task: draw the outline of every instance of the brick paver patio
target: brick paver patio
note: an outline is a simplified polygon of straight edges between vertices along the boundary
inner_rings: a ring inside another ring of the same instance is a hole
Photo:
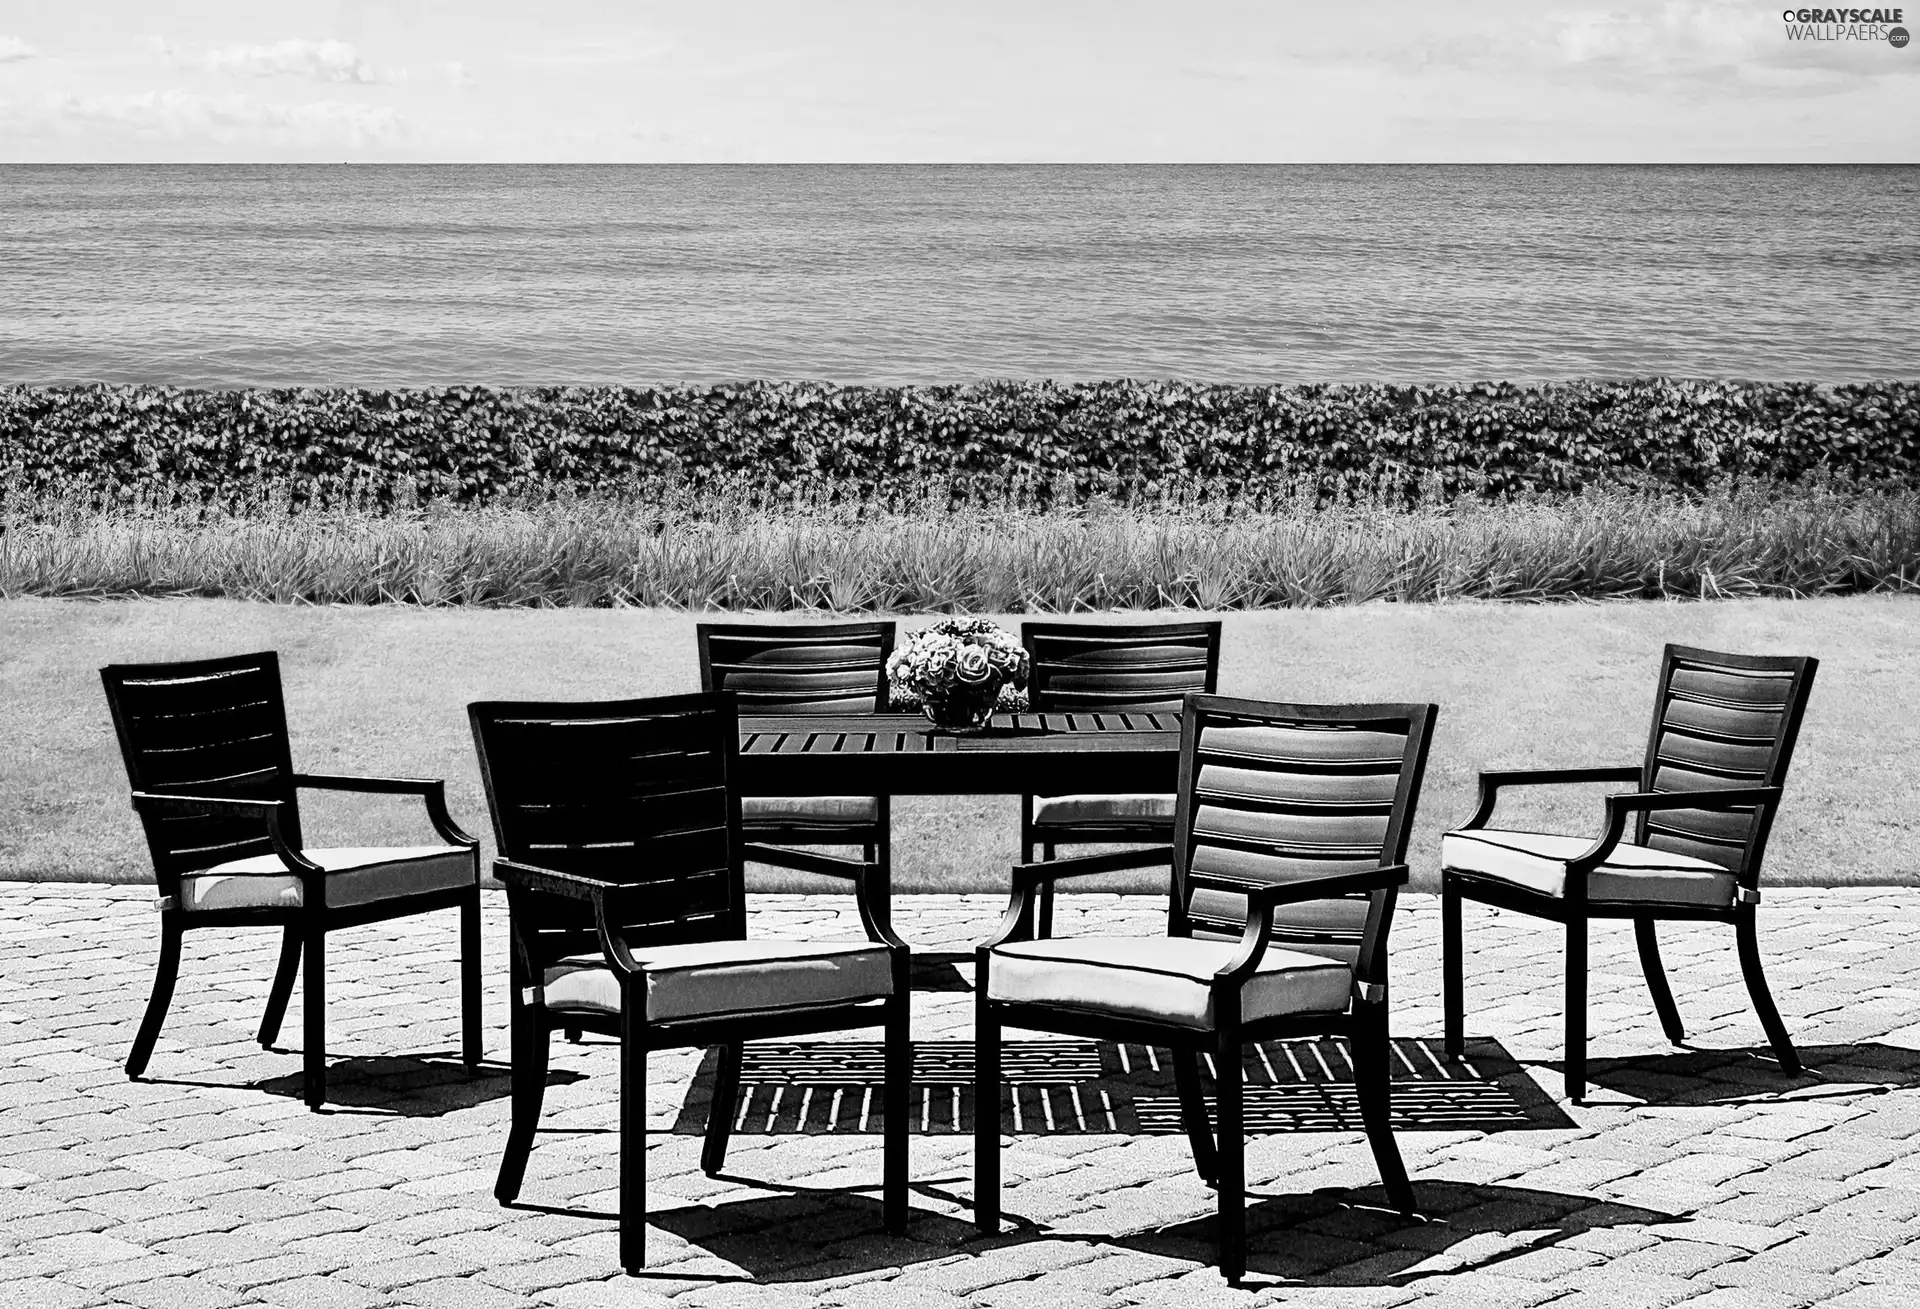
[[[1338,1047],[1258,1051],[1249,1112],[1267,1128],[1248,1149],[1253,1280],[1232,1291],[1208,1268],[1211,1201],[1162,1105],[1151,1051],[1035,1046],[1004,1114],[1021,1118],[1006,1155],[1008,1232],[981,1240],[967,1220],[971,1107],[955,1090],[968,1068],[971,969],[964,955],[928,960],[916,1006],[923,1130],[914,1140],[915,1220],[905,1240],[879,1231],[879,1136],[859,1131],[863,1047],[775,1049],[761,1056],[723,1179],[697,1170],[704,1089],[697,1052],[652,1059],[649,1276],[618,1277],[613,1253],[615,1062],[610,1044],[557,1048],[547,1116],[518,1208],[499,1207],[490,1190],[508,1115],[503,1064],[470,1081],[458,1069],[453,915],[403,921],[329,938],[335,1107],[312,1115],[299,1105],[299,1056],[252,1043],[278,943],[273,933],[189,936],[180,990],[145,1083],[129,1083],[119,1069],[145,999],[156,942],[150,890],[11,885],[0,895],[0,1303],[38,1309],[95,1304],[162,1306],[610,1305],[1091,1306],[1244,1304],[1533,1306],[1907,1306],[1920,1302],[1920,920],[1908,891],[1768,891],[1761,932],[1775,994],[1812,1071],[1788,1083],[1766,1056],[1725,929],[1671,927],[1662,939],[1694,1047],[1664,1045],[1623,923],[1594,928],[1592,1103],[1559,1103],[1557,931],[1468,906],[1471,1072],[1438,1061],[1438,905],[1408,896],[1394,938],[1401,1144],[1426,1214],[1416,1223],[1380,1209],[1368,1150],[1344,1113]],[[1000,900],[936,895],[902,901],[901,928],[927,950],[958,951],[991,928]],[[767,897],[757,931],[853,933],[851,908],[838,898]],[[1064,901],[1061,930],[1095,920],[1157,930],[1159,901],[1086,895]],[[504,913],[489,905],[489,1052],[504,1059]]]

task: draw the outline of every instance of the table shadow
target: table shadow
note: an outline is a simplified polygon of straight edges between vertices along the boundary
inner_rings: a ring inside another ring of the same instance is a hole
[[[1064,1039],[1010,1041],[1003,1048],[1002,1132],[1018,1135],[1178,1135],[1184,1133],[1171,1065],[1166,1050],[1139,1045]],[[883,1043],[870,1041],[756,1041],[745,1046],[740,1093],[734,1108],[736,1133],[743,1135],[873,1134],[882,1130]],[[1397,1131],[1471,1131],[1562,1130],[1575,1124],[1496,1041],[1472,1042],[1463,1060],[1448,1060],[1432,1040],[1405,1037],[1394,1042],[1393,1124]],[[1243,1061],[1245,1118],[1248,1135],[1363,1131],[1344,1041],[1328,1039],[1263,1042],[1249,1048]],[[925,1135],[970,1135],[974,1125],[973,1045],[964,1039],[917,1042],[910,1107],[913,1131]],[[700,1134],[707,1124],[719,1054],[707,1051],[672,1128],[677,1133]],[[1211,1095],[1211,1063],[1202,1058],[1203,1090]]]

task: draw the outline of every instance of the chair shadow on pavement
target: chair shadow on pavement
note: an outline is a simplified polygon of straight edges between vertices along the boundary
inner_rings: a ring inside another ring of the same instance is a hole
[[[887,1237],[877,1194],[787,1186],[723,1174],[723,1179],[761,1192],[746,1199],[650,1212],[649,1226],[687,1242],[695,1266],[676,1260],[650,1270],[657,1276],[783,1283],[851,1275],[970,1254],[990,1263],[1003,1250],[1049,1240],[1153,1254],[1208,1268],[1214,1261],[1212,1195],[1193,1182],[1195,1219],[1131,1233],[1040,1225],[1018,1216],[1017,1190],[1007,1192],[1009,1230],[982,1237],[963,1207],[971,1196],[921,1184],[915,1192],[960,1210],[937,1213],[917,1204],[906,1236]],[[1486,1269],[1599,1228],[1658,1226],[1685,1220],[1656,1210],[1570,1194],[1508,1186],[1415,1180],[1421,1215],[1411,1219],[1389,1209],[1379,1188],[1318,1190],[1310,1193],[1249,1192],[1249,1271],[1254,1281],[1330,1287],[1401,1287],[1425,1277]]]
[[[1920,1086],[1920,1050],[1863,1041],[1856,1044],[1798,1047],[1804,1070],[1798,1077],[1785,1077],[1769,1046],[1707,1050],[1687,1047],[1627,1057],[1588,1059],[1589,1103],[1604,1104],[1618,1096],[1639,1105],[1659,1107],[1711,1106],[1878,1094]],[[1538,1066],[1560,1072],[1562,1064],[1545,1061]]]
[[[700,1255],[736,1267],[738,1279],[772,1283],[804,1281],[912,1265],[951,1257],[975,1242],[1005,1244],[1007,1237],[983,1239],[969,1218],[930,1210],[916,1202],[905,1234],[896,1238],[886,1233],[878,1185],[867,1192],[789,1186],[722,1173],[718,1178],[761,1192],[749,1198],[649,1212],[649,1227],[682,1238]],[[916,1184],[917,1201],[932,1193],[950,1202],[957,1198]],[[657,1270],[661,1275],[685,1277],[690,1272],[670,1265]],[[1031,1227],[1015,1240],[1032,1238]],[[692,1275],[705,1277],[717,1275],[703,1270]]]
[[[508,1097],[512,1089],[509,1066],[484,1060],[470,1076],[454,1051],[437,1051],[410,1055],[352,1056],[330,1061],[327,1067],[327,1100],[321,1112],[373,1113],[416,1118],[433,1118]],[[304,1079],[299,1071],[246,1084],[246,1088],[294,1099],[303,1097]],[[553,1086],[580,1081],[584,1074],[563,1070],[550,1071],[547,1084]]]
[[[1380,1187],[1351,1190],[1328,1188],[1305,1194],[1274,1194],[1251,1188],[1247,1212],[1249,1291],[1261,1281],[1324,1287],[1405,1287],[1424,1277],[1497,1270],[1502,1263],[1597,1229],[1656,1226],[1685,1220],[1676,1215],[1592,1197],[1510,1186],[1414,1179],[1420,1216],[1411,1219],[1389,1208]],[[1210,1216],[1103,1240],[1106,1244],[1206,1265],[1213,1259],[1214,1218]],[[1056,1231],[1055,1236],[1089,1235]]]

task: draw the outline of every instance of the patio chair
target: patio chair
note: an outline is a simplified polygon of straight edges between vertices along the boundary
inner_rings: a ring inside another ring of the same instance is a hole
[[[1031,660],[1029,703],[1035,713],[1177,714],[1187,692],[1213,693],[1216,689],[1222,624],[1215,621],[1190,623],[1022,623],[1021,638]],[[1169,794],[1094,795],[1060,794],[1021,797],[1021,860],[1031,862],[1036,848],[1050,861],[1062,845],[1165,843],[1172,841],[1175,797]],[[1053,887],[1042,888],[1039,906],[1041,925],[1051,924]]]
[[[1585,1098],[1588,923],[1594,919],[1632,919],[1643,971],[1666,1035],[1676,1046],[1684,1040],[1683,1024],[1660,962],[1655,923],[1660,920],[1731,922],[1750,998],[1784,1073],[1798,1075],[1801,1064],[1766,986],[1755,932],[1762,858],[1817,666],[1814,658],[1744,656],[1669,645],[1664,653],[1647,750],[1639,766],[1482,771],[1478,809],[1464,825],[1442,838],[1443,978],[1446,1050],[1457,1059],[1464,1049],[1462,900],[1469,899],[1564,924],[1566,931],[1564,1081],[1570,1101]],[[1593,838],[1490,828],[1499,793],[1511,787],[1631,782],[1635,790],[1606,796],[1604,824]]]
[[[183,934],[188,930],[280,925],[283,945],[257,1039],[266,1047],[275,1044],[296,977],[304,965],[304,1100],[318,1110],[326,1096],[325,941],[331,931],[442,909],[459,909],[463,1062],[471,1073],[481,1058],[479,843],[450,820],[442,780],[306,774],[294,772],[277,655],[267,652],[199,661],[109,666],[100,671],[153,864],[159,898],[161,946],[151,998],[125,1067],[129,1078],[143,1075],[164,1021],[178,975]],[[419,796],[442,844],[393,848],[307,846],[297,799],[302,789]]]
[[[741,802],[730,786],[738,751],[737,710],[732,692],[607,703],[475,703],[469,710],[499,852],[494,874],[507,888],[511,921],[512,1122],[495,1189],[502,1204],[519,1194],[539,1118],[553,1031],[579,1026],[620,1042],[620,1263],[630,1274],[644,1266],[647,1054],[653,1050],[719,1045],[721,1050],[701,1164],[710,1175],[722,1168],[738,1093],[742,1041],[883,1025],[886,1045],[883,1105],[883,1220],[889,1232],[903,1231],[907,1216],[907,1103],[911,1073],[909,951],[873,910],[873,864],[742,841]],[[866,939],[789,941],[749,938],[743,879],[746,857],[851,882]]]
[[[1183,713],[1180,782],[1172,846],[1015,865],[1012,897],[999,933],[977,950],[975,1219],[983,1231],[997,1230],[1000,1214],[1001,1033],[1010,1027],[1169,1048],[1183,1115],[1199,1174],[1218,1189],[1218,1257],[1223,1274],[1236,1283],[1246,1270],[1243,1140],[1243,1057],[1249,1041],[1340,1034],[1349,1042],[1362,1121],[1390,1203],[1410,1213],[1415,1199],[1389,1126],[1387,939],[1399,887],[1407,881],[1404,854],[1437,709],[1430,705],[1302,706],[1189,694]],[[1170,862],[1169,928],[1163,937],[1085,936],[1055,940],[1037,921],[1037,890],[1054,880]],[[1197,1059],[1208,1054],[1216,1070],[1217,1130],[1208,1126]]]
[[[732,691],[743,714],[866,715],[890,711],[885,664],[894,647],[895,623],[887,622],[804,625],[776,624],[699,624],[697,629],[702,690]],[[860,846],[865,860],[875,865],[872,884],[883,900],[890,886],[889,798],[885,796],[746,796],[742,798],[743,838],[750,842],[788,846]]]

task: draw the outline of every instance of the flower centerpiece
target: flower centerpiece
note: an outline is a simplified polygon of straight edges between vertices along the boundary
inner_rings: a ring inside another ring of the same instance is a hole
[[[950,731],[976,731],[986,727],[995,711],[1025,708],[1023,692],[1028,682],[1030,663],[1027,652],[1013,635],[986,619],[947,619],[912,635],[890,655],[886,668],[892,702],[902,708],[920,707],[937,728]]]

